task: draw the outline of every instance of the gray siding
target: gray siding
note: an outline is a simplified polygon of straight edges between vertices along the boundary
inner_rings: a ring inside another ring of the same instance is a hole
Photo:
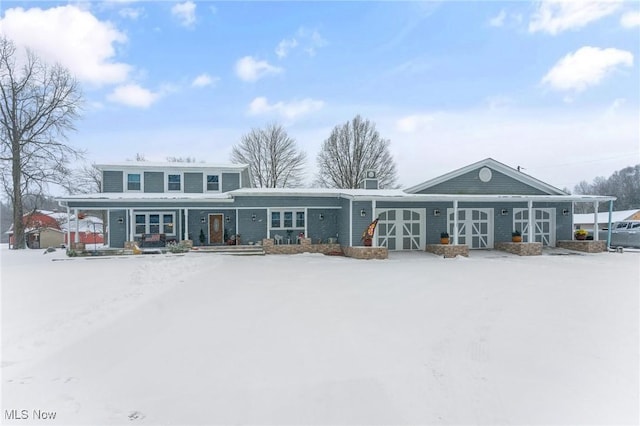
[[[329,238],[337,238],[339,234],[338,225],[338,217],[342,214],[342,210],[338,209],[308,209],[306,221],[307,221],[307,237],[311,238],[313,243],[317,243],[319,242],[326,243]],[[320,215],[322,215],[322,219],[320,219]]]
[[[184,193],[203,193],[203,173],[184,172]]]
[[[479,178],[479,168],[470,172],[418,192],[424,194],[508,194],[531,195],[544,195],[546,193],[507,176],[504,174],[492,169],[492,179],[488,182],[482,182]]]
[[[108,235],[110,247],[117,248],[123,248],[128,235],[127,228],[127,210],[114,210],[109,212],[109,231]],[[122,219],[122,223],[118,223],[118,219]]]
[[[242,180],[242,187],[245,188],[252,187],[252,185],[250,181],[248,168],[246,169],[244,169],[241,174]]]
[[[144,192],[149,193],[160,193],[164,192],[164,172],[144,172]]]
[[[221,178],[222,180],[222,192],[226,192],[241,188],[240,187],[240,173],[223,173]]]
[[[341,209],[338,218],[338,242],[343,246],[349,246],[349,225],[350,221],[349,210],[350,202],[346,199],[340,199],[339,202]]]
[[[102,182],[102,192],[114,193],[123,192],[124,175],[122,171],[103,171]]]
[[[353,224],[352,245],[355,246],[363,246],[364,242],[361,238],[364,231],[373,220],[372,209],[372,203],[370,202],[354,201],[352,215]],[[361,216],[361,210],[365,209],[365,217]]]
[[[253,210],[247,209],[247,210],[238,210],[238,226],[241,237],[241,243],[246,244],[249,242],[258,242],[267,237],[267,209],[257,209]],[[255,215],[255,221],[253,220],[252,215]]]
[[[301,207],[331,207],[339,205],[339,199],[336,197],[300,197],[272,196],[258,197],[254,196],[248,197],[236,196],[234,206],[241,207],[261,207],[268,206],[272,208]]]

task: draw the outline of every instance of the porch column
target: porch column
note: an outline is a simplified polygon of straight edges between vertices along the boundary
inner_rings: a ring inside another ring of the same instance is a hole
[[[186,240],[190,239],[189,238],[189,219],[188,221],[189,215],[189,209],[187,208],[185,209],[184,210],[184,226],[183,231],[184,229],[184,235],[183,239]]]
[[[459,240],[458,235],[458,200],[454,200],[453,203],[454,216],[453,229],[453,245],[457,245]]]
[[[308,229],[308,221],[309,217],[308,212],[308,208],[305,207],[304,212],[304,218],[305,218],[304,222],[305,226],[304,227],[304,234],[305,238],[309,238]],[[294,220],[296,219],[295,217]]]
[[[79,224],[78,209],[75,209],[76,227],[75,231],[74,242],[77,243],[79,242]]]
[[[129,209],[128,211],[129,215],[129,241],[134,241],[135,225],[133,213],[133,209]]]
[[[609,205],[608,225],[607,240],[607,250],[611,245],[612,222],[613,201],[614,200],[610,200]]]
[[[594,222],[593,235],[593,239],[594,241],[598,241],[598,226],[599,228],[598,219],[598,212],[599,202],[595,200],[594,205]]]
[[[268,239],[272,238],[270,237],[271,233],[271,208],[267,208],[266,210],[267,214],[267,220],[266,218],[267,224],[267,233],[266,238]]]
[[[372,237],[372,247],[377,247],[377,225],[374,229],[374,234]],[[376,209],[376,200],[372,200],[372,221],[376,219],[377,217],[375,213]]]
[[[533,201],[529,199],[528,204],[528,228],[529,230],[528,235],[527,242],[532,243],[530,242],[535,242],[535,224],[534,226],[535,221],[533,207]]]
[[[67,214],[67,237],[66,242],[67,248],[71,248],[71,238],[70,219],[70,209],[68,205],[66,206]]]
[[[353,245],[353,207],[352,205],[353,201],[351,198],[349,201],[349,235],[348,242],[350,247],[354,246]]]

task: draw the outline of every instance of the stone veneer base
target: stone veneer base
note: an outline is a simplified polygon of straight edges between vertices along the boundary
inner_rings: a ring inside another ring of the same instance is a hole
[[[348,247],[341,247],[346,256],[358,259],[388,259],[388,249],[385,247],[363,247],[359,246],[355,247]]]
[[[335,253],[343,253],[340,244],[311,244],[311,238],[304,238],[300,240],[300,244],[275,244],[273,239],[262,239],[262,247],[266,254],[288,254],[311,253],[320,253],[324,254]]]
[[[467,245],[439,244],[427,244],[425,250],[426,251],[438,255],[442,255],[446,258],[454,258],[459,255],[461,256],[468,257],[469,255],[469,248]]]
[[[562,240],[557,242],[557,247],[583,252],[592,253],[606,252],[607,248],[606,241],[602,240],[595,241],[591,240]]]
[[[494,245],[496,249],[514,254],[521,256],[533,256],[542,255],[542,248],[543,246],[541,242],[524,243],[522,242],[518,243],[512,242],[498,242]]]

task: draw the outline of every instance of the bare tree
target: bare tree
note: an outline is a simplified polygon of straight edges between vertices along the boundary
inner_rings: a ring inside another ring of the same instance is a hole
[[[316,184],[322,187],[343,188],[359,188],[365,177],[366,170],[376,170],[380,188],[392,188],[396,186],[397,178],[395,164],[389,149],[390,141],[382,138],[377,131],[374,124],[358,116],[342,125],[334,127],[329,138],[325,140],[317,158],[318,172],[316,180]]]
[[[187,156],[188,157],[166,157],[166,161],[168,162],[185,163],[192,164],[197,162],[195,157],[191,157]]]
[[[249,164],[254,186],[256,187],[269,188],[298,187],[302,185],[302,181],[307,154],[297,149],[295,140],[289,136],[282,126],[277,124],[271,124],[262,129],[253,129],[247,134],[243,136],[239,144],[233,147],[231,158],[232,163]]]
[[[69,161],[82,157],[82,152],[65,144],[65,132],[74,129],[73,121],[77,118],[82,98],[78,83],[65,68],[59,65],[48,65],[29,50],[23,58],[19,53],[13,43],[5,38],[0,38],[0,158],[3,164],[2,182],[13,206],[15,248],[24,248],[23,204],[22,198],[25,193],[41,193],[48,183],[63,183],[63,178],[69,174]]]
[[[622,210],[640,208],[640,164],[627,167],[615,172],[608,178],[601,177],[596,177],[590,185],[587,181],[582,181],[573,189],[577,194],[598,195],[611,195],[617,198],[613,204],[615,210]],[[593,212],[593,206],[590,204],[578,203],[575,209],[576,213],[589,213]],[[602,202],[599,207],[599,211],[606,211],[609,206]]]

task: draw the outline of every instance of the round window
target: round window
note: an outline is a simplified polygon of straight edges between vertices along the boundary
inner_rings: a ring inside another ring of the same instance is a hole
[[[492,172],[490,168],[484,167],[479,172],[479,179],[483,182],[488,182],[490,181],[492,177]]]

